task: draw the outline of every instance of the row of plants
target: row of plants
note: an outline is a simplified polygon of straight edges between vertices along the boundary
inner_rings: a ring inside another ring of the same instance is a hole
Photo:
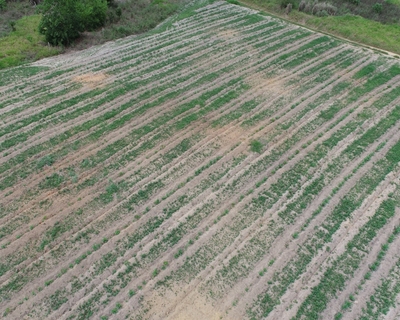
[[[373,168],[364,175],[339,202],[325,219],[321,225],[321,229],[308,237],[307,239],[297,251],[297,257],[290,260],[280,272],[276,272],[273,277],[274,281],[267,289],[264,294],[260,295],[253,305],[248,311],[250,317],[266,316],[270,313],[290,284],[294,282],[305,270],[307,266],[320,250],[325,246],[332,241],[332,236],[340,227],[344,220],[351,217],[354,211],[358,209],[369,194],[371,194],[379,184],[394,168],[400,159],[391,156],[398,151],[400,144],[399,142],[387,152],[386,158],[381,159],[374,164]]]
[[[286,204],[284,209],[279,211],[279,216],[285,223],[293,223],[300,214],[308,207],[311,202],[322,190],[327,185],[340,173],[341,169],[345,167],[354,160],[355,156],[346,159],[346,162],[342,161],[343,157],[352,146],[360,144],[360,142],[370,144],[381,136],[389,128],[395,124],[398,119],[397,112],[397,107],[389,116],[381,121],[376,127],[374,127],[355,141],[340,155],[336,158],[332,160],[332,166],[328,166],[326,176],[323,172],[317,175],[314,174],[310,184],[306,186],[298,196],[291,202]],[[264,234],[260,232],[256,237],[252,238],[243,250],[239,250],[238,254],[231,258],[229,262],[229,268],[225,267],[220,271],[217,272],[216,279],[210,279],[205,286],[207,288],[212,287],[212,284],[218,284],[219,290],[234,285],[238,276],[232,276],[232,273],[238,272],[235,268],[241,269],[245,266],[246,272],[240,272],[241,276],[244,277],[246,273],[251,271],[250,267],[256,264],[264,255],[270,241],[268,232]],[[335,176],[329,176],[329,172],[331,167],[335,167]],[[374,139],[369,139],[371,132],[376,133],[378,127],[381,131],[372,138]],[[291,177],[295,175],[290,169],[286,174]],[[307,172],[309,171],[301,167],[299,172]],[[352,172],[354,175],[361,166]],[[284,187],[280,189],[286,192],[287,188]],[[328,203],[325,201],[321,209]],[[379,152],[381,147],[374,151]],[[370,154],[367,159],[372,158]],[[363,161],[363,165],[368,161]],[[267,182],[264,179],[262,183]],[[307,159],[306,155],[303,159]],[[262,184],[257,184],[258,187]],[[216,292],[213,292],[214,297]],[[386,121],[391,119],[393,121]]]

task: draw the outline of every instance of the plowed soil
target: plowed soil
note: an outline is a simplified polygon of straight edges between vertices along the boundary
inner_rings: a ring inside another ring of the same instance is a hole
[[[400,177],[400,63],[396,59],[322,35],[239,6],[217,1],[171,19],[149,34],[127,38],[87,50],[51,58],[3,72],[0,109],[0,308],[5,319],[386,319],[399,318],[400,266]]]

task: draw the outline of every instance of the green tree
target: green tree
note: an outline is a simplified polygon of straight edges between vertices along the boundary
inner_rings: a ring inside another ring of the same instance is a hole
[[[78,0],[45,0],[41,5],[41,11],[43,15],[39,28],[40,32],[45,35],[47,41],[53,45],[68,45],[74,40],[80,36],[81,32],[88,30],[90,31],[104,25],[106,19],[107,5],[107,0],[86,0],[82,1]]]
[[[107,0],[87,0],[83,1],[78,1],[78,9],[80,13],[80,18],[85,30],[90,31],[94,30],[104,25],[107,15]]]
[[[84,27],[82,23],[81,16],[78,10],[78,0],[46,0],[41,4],[41,9],[43,16],[39,26],[40,33],[44,34],[46,38],[46,41],[53,45],[69,45],[74,39],[78,38],[81,32],[84,31]]]

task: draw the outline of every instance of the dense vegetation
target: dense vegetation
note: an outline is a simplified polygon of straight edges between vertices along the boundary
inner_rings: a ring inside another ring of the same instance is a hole
[[[74,40],[79,37],[84,30],[91,31],[103,26],[106,22],[107,4],[107,0],[44,0],[40,6],[40,11],[43,15],[39,27],[40,33],[44,34],[47,42],[53,45],[68,45]]]

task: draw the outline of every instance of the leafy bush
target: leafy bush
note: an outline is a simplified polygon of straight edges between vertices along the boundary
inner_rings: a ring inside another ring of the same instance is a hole
[[[54,173],[50,176],[47,176],[39,185],[40,188],[49,189],[58,187],[63,183],[64,179],[64,177],[56,173]]]
[[[263,149],[263,147],[262,143],[257,140],[252,140],[250,144],[250,148],[252,152],[254,152],[261,153],[262,149]]]
[[[381,13],[383,8],[381,3],[375,3],[372,8],[373,10],[379,14]]]
[[[322,2],[308,1],[302,0],[299,6],[299,11],[301,11],[321,17],[321,16],[336,15],[337,11],[337,8],[331,4],[326,2]]]
[[[81,14],[80,18],[84,27],[84,29],[88,31],[92,31],[104,25],[107,15],[107,0],[85,0],[87,1],[78,2],[78,6]]]
[[[85,30],[93,30],[103,25],[104,25],[106,19],[107,5],[106,0],[87,0],[83,1],[75,0],[45,0],[41,6],[41,11],[43,16],[39,26],[39,31],[46,36],[46,41],[53,45],[68,45],[75,39],[79,37],[81,32]]]
[[[43,16],[39,26],[40,33],[44,34],[46,38],[46,41],[53,45],[69,45],[74,39],[78,38],[80,34],[84,29],[80,16],[76,0],[67,0],[63,1],[57,0],[45,0],[42,5],[41,9]]]
[[[328,3],[324,3],[326,2],[322,3],[319,3],[314,6],[313,10],[313,14],[318,15],[318,11],[319,12],[325,11],[326,14],[324,15],[335,15],[337,11],[337,8],[334,6]]]
[[[342,319],[343,315],[343,314],[339,312],[340,313],[336,313],[334,317],[335,320],[339,320]]]

